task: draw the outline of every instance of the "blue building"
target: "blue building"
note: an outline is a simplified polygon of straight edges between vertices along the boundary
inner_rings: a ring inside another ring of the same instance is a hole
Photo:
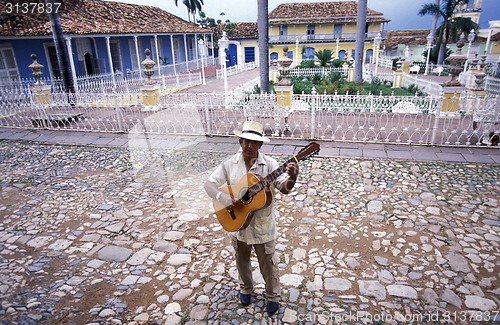
[[[99,74],[136,73],[142,68],[140,64],[145,57],[143,52],[148,47],[151,51],[151,59],[157,62],[155,70],[170,69],[174,72],[193,70],[190,64],[199,60],[198,39],[205,39],[204,44],[213,44],[212,32],[186,21],[170,13],[155,7],[97,0],[64,0],[58,10],[70,58],[73,77]],[[0,80],[31,78],[31,70],[27,68],[32,62],[30,57],[33,52],[38,56],[38,62],[44,65],[44,77],[58,78],[60,73],[45,0],[30,0],[30,3],[38,3],[41,10],[25,11],[23,7],[7,6],[5,1],[0,6]]]

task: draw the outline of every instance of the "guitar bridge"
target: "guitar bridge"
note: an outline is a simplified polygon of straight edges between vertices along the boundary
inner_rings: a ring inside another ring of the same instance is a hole
[[[229,209],[229,213],[232,219],[232,220],[236,220],[237,217],[236,216],[234,213],[234,210],[231,209],[230,211]]]

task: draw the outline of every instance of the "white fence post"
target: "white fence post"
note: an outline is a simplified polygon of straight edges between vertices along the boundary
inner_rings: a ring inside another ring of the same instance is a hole
[[[207,96],[205,99],[204,112],[205,110],[205,122],[207,126],[206,131],[208,136],[210,136],[212,135],[211,118],[210,113],[211,115],[211,110],[209,107],[209,101]]]
[[[435,145],[436,138],[439,127],[439,123],[441,110],[442,108],[442,103],[444,94],[445,93],[441,92],[439,98],[437,99],[438,101],[438,106],[435,115],[434,125],[433,126],[431,138],[430,145]]]
[[[311,130],[310,135],[311,139],[314,139],[316,136],[316,114],[318,103],[318,95],[315,87],[313,87],[312,92],[313,104],[311,110]]]

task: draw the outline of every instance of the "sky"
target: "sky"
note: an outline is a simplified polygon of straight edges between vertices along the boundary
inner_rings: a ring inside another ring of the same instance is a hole
[[[431,25],[432,20],[431,16],[419,16],[418,12],[424,3],[434,3],[434,0],[368,0],[368,7],[384,14],[384,17],[392,20],[388,25],[388,30],[421,29],[429,29]],[[257,22],[257,0],[204,0],[203,10],[207,16],[216,19],[222,19],[224,22],[227,18],[232,22]],[[176,8],[174,0],[120,0],[119,2],[131,3],[158,7],[187,20],[187,10],[182,0],[178,0],[178,5]],[[483,0],[483,9],[480,22],[480,28],[487,28],[489,20],[500,20],[500,0]],[[314,2],[320,2],[326,0],[268,0],[268,8],[270,12],[281,3]],[[219,15],[223,12],[224,16]]]

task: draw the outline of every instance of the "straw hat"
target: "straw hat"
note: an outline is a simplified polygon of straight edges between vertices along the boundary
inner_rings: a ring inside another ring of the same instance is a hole
[[[255,141],[265,142],[269,142],[271,140],[263,135],[263,127],[261,123],[253,121],[245,121],[243,124],[242,131],[236,130],[234,132],[235,135],[241,138],[242,138]]]

